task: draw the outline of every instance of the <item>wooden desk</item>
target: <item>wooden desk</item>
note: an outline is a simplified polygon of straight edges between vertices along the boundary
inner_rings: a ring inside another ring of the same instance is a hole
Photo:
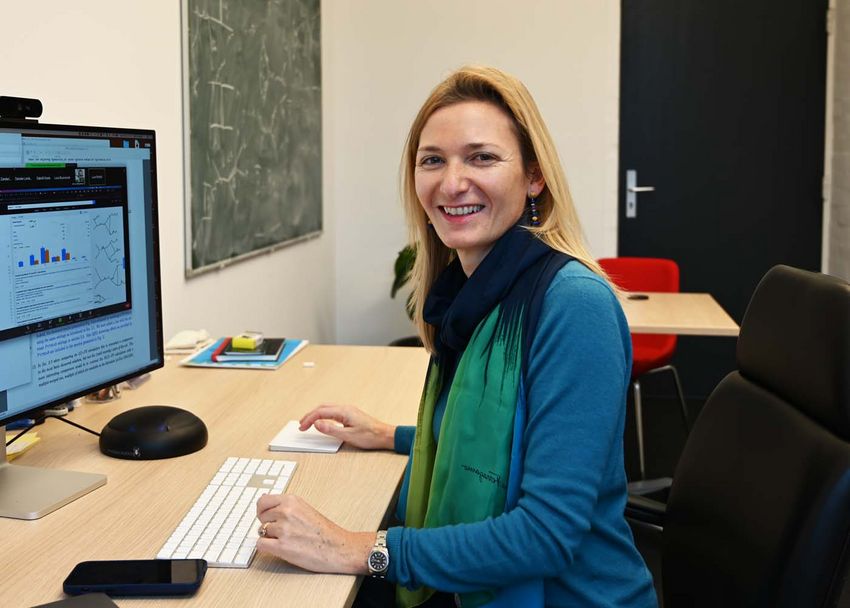
[[[631,333],[674,334],[708,336],[725,336],[738,337],[739,326],[714,299],[709,293],[660,293],[640,292],[649,299],[629,299],[628,295],[621,300]]]
[[[170,362],[137,391],[124,391],[118,401],[105,404],[86,403],[72,413],[70,419],[98,430],[115,414],[140,405],[171,404],[193,411],[207,423],[210,437],[208,445],[198,453],[162,461],[127,461],[108,458],[98,451],[96,437],[52,419],[37,428],[42,441],[15,463],[103,473],[109,475],[106,485],[35,522],[0,518],[0,605],[10,608],[27,607],[63,598],[62,582],[77,562],[87,560],[152,558],[228,455],[296,460],[298,465],[287,492],[301,495],[324,514],[347,529],[377,530],[393,499],[407,459],[389,452],[364,452],[343,447],[338,454],[269,453],[267,443],[288,420],[298,418],[310,408],[323,402],[352,403],[393,424],[414,424],[427,363],[425,349],[409,348],[326,346],[311,345],[277,371],[188,369]],[[268,556],[258,554],[248,570],[209,569],[199,592],[189,599],[117,599],[121,607],[219,606],[223,607],[348,606],[359,586],[357,576],[309,574]],[[305,361],[316,362],[313,368],[302,367]]]

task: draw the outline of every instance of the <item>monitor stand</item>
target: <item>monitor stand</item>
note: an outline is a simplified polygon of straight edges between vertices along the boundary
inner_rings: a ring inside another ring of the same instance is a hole
[[[10,464],[7,460],[5,442],[5,427],[0,426],[0,434],[4,439],[0,453],[0,517],[31,520],[40,518],[105,484],[107,476],[98,474],[40,468]]]

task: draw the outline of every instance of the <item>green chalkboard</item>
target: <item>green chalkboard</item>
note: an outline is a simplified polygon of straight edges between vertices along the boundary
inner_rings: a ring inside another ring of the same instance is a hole
[[[320,0],[183,0],[184,130],[186,201],[186,272],[189,276],[320,234],[322,223]]]

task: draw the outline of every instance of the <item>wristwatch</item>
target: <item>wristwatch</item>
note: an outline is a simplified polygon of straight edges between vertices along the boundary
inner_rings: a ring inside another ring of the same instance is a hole
[[[387,531],[382,530],[377,532],[376,540],[367,560],[367,567],[369,572],[372,577],[381,578],[385,578],[389,565],[389,554],[386,543],[386,539]]]

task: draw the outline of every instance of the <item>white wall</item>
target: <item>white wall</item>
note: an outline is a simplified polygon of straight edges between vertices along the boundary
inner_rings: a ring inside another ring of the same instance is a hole
[[[164,328],[166,339],[180,328],[205,328],[215,335],[259,327],[271,334],[305,337],[318,342],[332,342],[335,336],[334,239],[333,208],[326,203],[324,236],[187,281],[183,275],[184,246],[181,97],[180,3],[176,0],[122,1],[107,0],[14,2],[3,0],[0,22],[0,55],[2,59],[0,94],[39,98],[45,103],[44,122],[151,128],[157,131]],[[325,184],[333,183],[332,169],[326,171]],[[332,95],[333,86],[328,86],[326,100]]]
[[[833,24],[832,57],[832,94],[831,105],[827,105],[832,118],[831,145],[831,166],[827,166],[826,170],[829,177],[829,204],[826,229],[828,257],[828,266],[826,272],[850,280],[850,0],[838,0],[834,3],[835,11]],[[830,150],[827,150],[827,160],[830,161]]]
[[[324,1],[323,6],[323,41],[326,45],[325,81],[333,84],[333,94],[327,96],[327,116],[333,127],[325,161],[335,169],[334,182],[326,194],[336,208],[337,338],[340,343],[382,343],[413,332],[403,312],[403,299],[389,299],[395,255],[407,241],[398,189],[398,166],[408,126],[432,87],[453,69],[467,63],[487,63],[504,69],[520,77],[532,92],[555,139],[594,255],[601,256],[616,253],[616,223],[619,62],[619,2],[612,0],[536,0],[530,3],[513,0],[433,0],[424,3],[405,0]]]

